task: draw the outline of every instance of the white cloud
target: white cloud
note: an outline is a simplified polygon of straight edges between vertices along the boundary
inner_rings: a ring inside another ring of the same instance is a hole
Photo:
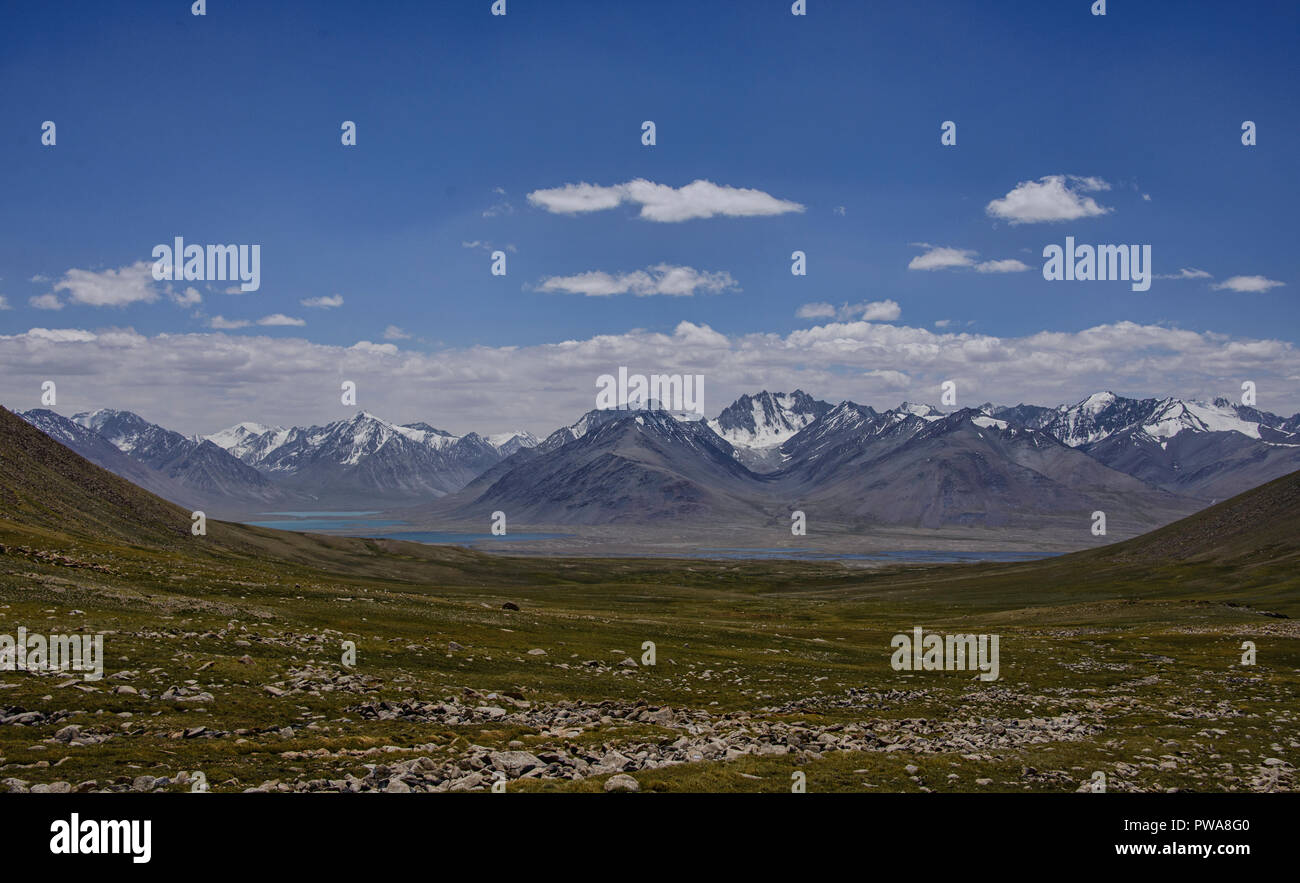
[[[860,307],[861,313],[860,318],[866,321],[895,321],[901,316],[901,306],[893,300],[886,300],[861,304],[849,309],[856,312]]]
[[[871,321],[895,321],[901,316],[901,309],[898,303],[892,300],[862,302],[855,304],[841,304],[838,308],[828,303],[823,302],[804,304],[795,312],[798,318],[814,319],[819,318],[837,318],[842,321],[852,320]]]
[[[179,306],[185,307],[194,306],[202,302],[202,294],[195,288],[191,286],[186,288],[184,292],[179,294],[169,288],[168,293],[169,297]]]
[[[264,316],[256,322],[261,326],[304,326],[307,324],[305,320],[298,318],[290,317],[280,313]]]
[[[29,280],[33,283],[44,283],[50,281],[50,277],[43,274],[37,274],[33,275]]]
[[[55,294],[50,293],[29,298],[29,304],[35,308],[45,310],[61,310],[64,305]]]
[[[344,300],[340,294],[335,294],[330,296],[322,296],[300,299],[300,305],[309,308],[329,309],[343,306]]]
[[[632,331],[530,346],[472,347],[424,352],[364,341],[351,346],[322,345],[297,337],[220,333],[140,335],[129,331],[36,330],[0,337],[0,404],[28,402],[42,378],[77,375],[67,406],[75,409],[110,406],[133,409],[184,433],[210,432],[243,420],[285,425],[310,425],[346,416],[348,411],[319,396],[322,382],[342,375],[365,389],[366,409],[397,422],[429,421],[455,432],[499,432],[521,427],[543,434],[593,408],[597,377],[625,365],[635,372],[688,372],[706,375],[706,411],[714,415],[741,394],[768,387],[800,388],[829,401],[848,399],[875,406],[936,399],[942,381],[955,379],[964,401],[1021,401],[1050,405],[1078,401],[1096,390],[1114,388],[1138,395],[1208,398],[1236,393],[1242,376],[1274,391],[1268,409],[1287,414],[1300,410],[1300,349],[1290,342],[1122,322],[1073,331],[1046,331],[1022,337],[1003,337],[867,321],[844,321],[812,326],[784,335],[760,332],[731,336],[704,325],[683,322],[670,332]]]
[[[1211,287],[1217,290],[1229,290],[1244,293],[1258,293],[1267,291],[1275,287],[1283,286],[1285,283],[1257,275],[1250,276],[1233,276]]]
[[[86,330],[78,329],[55,329],[33,328],[28,331],[26,336],[34,340],[57,343],[74,342],[89,342],[99,340],[98,335]]]
[[[904,388],[910,383],[911,378],[905,373],[894,370],[884,369],[874,369],[863,372],[863,376],[877,380],[888,386],[898,388]]]
[[[975,252],[971,250],[946,247],[929,246],[925,244],[918,244],[930,250],[913,258],[908,265],[908,270],[919,270],[926,271],[966,267],[970,267],[974,265]]]
[[[1091,176],[1085,176],[1067,175],[1068,182],[1076,189],[1084,192],[1111,191],[1111,185],[1099,177]]]
[[[490,252],[498,249],[498,247],[487,241],[477,240],[471,241],[462,241],[462,248],[477,249]],[[508,244],[504,246],[504,250],[513,253],[517,251],[515,244]]]
[[[934,246],[927,243],[913,243],[929,250],[913,258],[908,265],[909,270],[928,271],[969,268],[981,273],[999,273],[1022,272],[1030,269],[1027,265],[1017,259],[1008,259],[977,262],[976,257],[978,253],[974,250]]]
[[[625,203],[639,205],[641,219],[661,222],[675,222],[719,216],[732,217],[770,216],[804,211],[804,205],[774,197],[760,190],[719,185],[706,180],[697,180],[678,189],[643,179],[636,179],[624,184],[605,186],[581,183],[534,191],[528,195],[529,202],[550,212],[560,214],[574,214],[608,210]]]
[[[1005,259],[1001,260],[988,261],[977,264],[974,269],[978,272],[983,273],[1000,273],[1023,272],[1031,269],[1028,265],[1016,259]]]
[[[0,310],[7,310],[11,309],[6,297],[0,294]]]
[[[506,199],[507,193],[505,189],[501,187],[495,187],[492,192],[502,198],[487,209],[482,212],[482,217],[487,218],[495,217],[501,215],[513,215],[515,211],[514,206]]]
[[[986,213],[992,217],[1007,220],[1012,224],[1067,221],[1107,214],[1113,209],[1098,205],[1094,199],[1080,194],[1110,189],[1106,182],[1098,178],[1058,175],[1049,175],[1034,181],[1022,181],[1004,197],[992,200],[986,207]]]
[[[389,340],[401,340],[408,339],[412,336],[399,327],[394,325],[388,325],[384,332],[384,339]]]
[[[836,309],[833,305],[823,302],[818,302],[814,303],[810,303],[800,306],[796,313],[796,317],[805,319],[818,318],[834,318],[836,315]]]
[[[73,302],[91,306],[108,306],[119,307],[138,302],[151,302],[157,300],[158,293],[152,273],[152,264],[147,261],[141,261],[116,270],[94,271],[71,269],[54,286],[54,292],[67,292]]]
[[[609,296],[631,293],[637,296],[666,295],[673,296],[692,296],[698,291],[709,293],[740,289],[735,280],[725,271],[714,272],[700,271],[690,267],[661,264],[643,270],[613,275],[603,271],[591,271],[574,275],[551,277],[542,281],[537,287],[539,291],[581,294],[587,296]]]
[[[228,320],[219,315],[212,317],[209,321],[209,327],[218,330],[230,330],[249,327],[251,322],[244,320]]]
[[[1179,280],[1196,279],[1206,279],[1211,278],[1211,274],[1203,270],[1192,268],[1183,268],[1178,273],[1162,275],[1157,274],[1154,278],[1161,279]]]
[[[397,346],[393,344],[378,344],[368,341],[360,341],[349,348],[349,350],[368,354],[375,354],[389,356],[394,356],[398,354],[399,350]]]

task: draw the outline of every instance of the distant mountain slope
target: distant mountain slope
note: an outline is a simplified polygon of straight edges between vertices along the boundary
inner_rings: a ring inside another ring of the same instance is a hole
[[[35,409],[18,415],[55,440],[68,447],[91,462],[116,474],[152,493],[182,505],[193,501],[194,494],[188,492],[183,486],[144,464],[133,459],[97,433],[48,409]]]
[[[503,433],[489,439],[473,433],[458,437],[425,423],[397,425],[364,411],[351,418],[320,426],[286,429],[243,423],[208,437],[238,456],[244,463],[265,473],[281,485],[312,496],[317,504],[375,505],[402,504],[443,495],[460,488],[505,457],[538,444],[535,438],[526,432]]]
[[[430,513],[506,509],[514,523],[646,523],[668,518],[762,523],[801,507],[825,523],[857,525],[1028,527],[1051,520],[1074,526],[1084,512],[1105,511],[1116,536],[1132,535],[1300,468],[1300,416],[1286,418],[1220,399],[1207,403],[1175,399],[1128,399],[1106,391],[1058,408],[982,406],[946,414],[929,405],[907,402],[884,412],[848,401],[832,406],[798,390],[791,392],[744,394],[707,423],[653,409],[592,411],[540,441],[526,432],[457,436],[426,423],[396,424],[365,412],[321,426],[288,428],[244,422],[203,438],[184,437],[127,411],[103,410],[78,414],[71,422],[50,411],[30,411],[31,422],[103,466],[173,501],[229,518],[282,509],[399,509],[418,514],[440,497],[456,496]]]
[[[754,516],[755,476],[735,459],[733,448],[700,421],[682,421],[663,411],[619,411],[604,412],[608,416],[569,442],[551,445],[551,438],[526,456],[517,455],[477,482],[436,508],[486,522],[492,510],[505,511],[508,519],[524,523],[578,524],[651,523],[668,519],[726,519]]]
[[[153,470],[193,495],[190,499],[258,504],[284,503],[285,495],[259,472],[208,440],[190,438],[152,423],[132,412],[108,409],[76,414],[71,420],[104,438],[129,457]]]
[[[259,580],[303,567],[339,578],[402,579],[423,585],[440,580],[481,585],[484,569],[492,567],[490,556],[464,549],[341,537],[322,537],[208,520],[206,537],[193,537],[191,512],[153,495],[86,459],[0,406],[0,555],[8,568],[24,568],[22,547],[67,555],[70,568],[97,564],[143,577],[147,581],[162,579],[179,594],[214,577],[230,579],[229,564],[252,569]],[[494,572],[502,582],[547,580],[541,572],[522,576],[499,568]],[[80,581],[93,585],[97,576],[87,572]]]
[[[902,410],[881,414],[847,402],[783,446],[793,465],[774,478],[786,493],[796,494],[806,509],[870,522],[932,528],[950,525],[994,527],[1040,525],[1046,522],[1076,523],[1085,531],[1091,511],[1109,511],[1112,525],[1136,532],[1190,511],[1193,505],[1102,465],[1042,432],[1012,425],[969,408],[930,420]]]
[[[1219,398],[1210,404],[1173,398],[1134,400],[1108,392],[1095,394],[1071,407],[1061,407],[1041,427],[1066,444],[1078,448],[1105,465],[1172,492],[1191,495],[1206,501],[1226,498],[1300,468],[1300,437],[1285,419]]]
[[[23,419],[92,462],[146,490],[183,507],[217,513],[227,513],[248,508],[260,508],[271,503],[282,504],[301,503],[305,498],[273,488],[262,476],[251,472],[242,464],[235,465],[224,455],[203,444],[155,426],[128,412],[115,412],[139,427],[141,432],[129,438],[137,443],[143,435],[151,439],[148,443],[131,445],[132,453],[125,452],[107,438],[87,426],[46,409],[36,409],[19,414]],[[213,480],[214,475],[225,476],[220,480]]]

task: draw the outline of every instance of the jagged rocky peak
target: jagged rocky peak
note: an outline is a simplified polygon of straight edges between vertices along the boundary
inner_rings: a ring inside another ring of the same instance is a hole
[[[816,399],[801,390],[797,389],[791,393],[772,393],[765,390],[755,395],[743,395],[719,414],[717,419],[709,421],[710,428],[733,445],[754,448],[764,448],[778,446],[831,410],[831,404]]]

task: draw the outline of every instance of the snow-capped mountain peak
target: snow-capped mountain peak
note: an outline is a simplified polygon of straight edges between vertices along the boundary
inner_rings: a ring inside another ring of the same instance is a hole
[[[930,421],[942,419],[946,415],[931,405],[920,403],[912,403],[904,401],[894,411],[899,414],[908,413],[921,418]]]
[[[1142,429],[1146,434],[1159,439],[1170,438],[1186,430],[1201,432],[1237,432],[1255,439],[1260,439],[1259,423],[1243,420],[1232,406],[1185,401],[1177,399],[1165,399],[1160,401],[1150,418],[1144,422]]]
[[[718,418],[708,421],[709,428],[734,446],[756,449],[778,447],[832,408],[828,403],[819,401],[800,390],[789,393],[771,393],[765,390],[755,395],[744,395],[722,411]]]
[[[1185,432],[1203,433],[1234,432],[1251,439],[1267,441],[1278,435],[1288,435],[1281,427],[1282,420],[1220,398],[1210,403],[1176,398],[1138,400],[1125,398],[1110,392],[1095,393],[1073,406],[1061,406],[1043,428],[1067,445],[1078,447],[1097,444],[1120,433],[1137,432],[1150,439],[1166,441]]]

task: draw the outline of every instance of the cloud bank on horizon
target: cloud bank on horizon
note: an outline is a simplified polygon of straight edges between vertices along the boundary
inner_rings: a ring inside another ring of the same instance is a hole
[[[822,314],[827,306],[839,319],[781,335],[761,333],[729,336],[708,327],[681,321],[670,333],[637,331],[521,347],[481,346],[427,353],[365,340],[343,348],[294,338],[216,334],[142,335],[130,329],[36,329],[0,337],[0,362],[8,367],[0,382],[0,402],[11,409],[38,408],[41,380],[60,376],[60,413],[108,407],[130,410],[188,434],[207,434],[241,421],[303,426],[348,416],[355,410],[340,404],[338,389],[345,379],[358,383],[357,407],[398,422],[424,421],[455,432],[529,430],[541,436],[592,409],[597,377],[626,365],[631,371],[703,374],[706,384],[705,411],[712,416],[744,392],[804,390],[829,401],[850,400],[881,407],[904,401],[936,402],[942,381],[957,381],[959,407],[1024,403],[1053,405],[1076,402],[1104,388],[1135,397],[1176,396],[1202,400],[1238,394],[1243,378],[1257,383],[1260,408],[1287,415],[1300,409],[1300,350],[1285,340],[1235,339],[1214,333],[1122,322],[1071,333],[1046,331],[1018,338],[931,330],[849,317],[894,315],[898,305],[882,302],[839,307],[806,304],[805,312]]]

